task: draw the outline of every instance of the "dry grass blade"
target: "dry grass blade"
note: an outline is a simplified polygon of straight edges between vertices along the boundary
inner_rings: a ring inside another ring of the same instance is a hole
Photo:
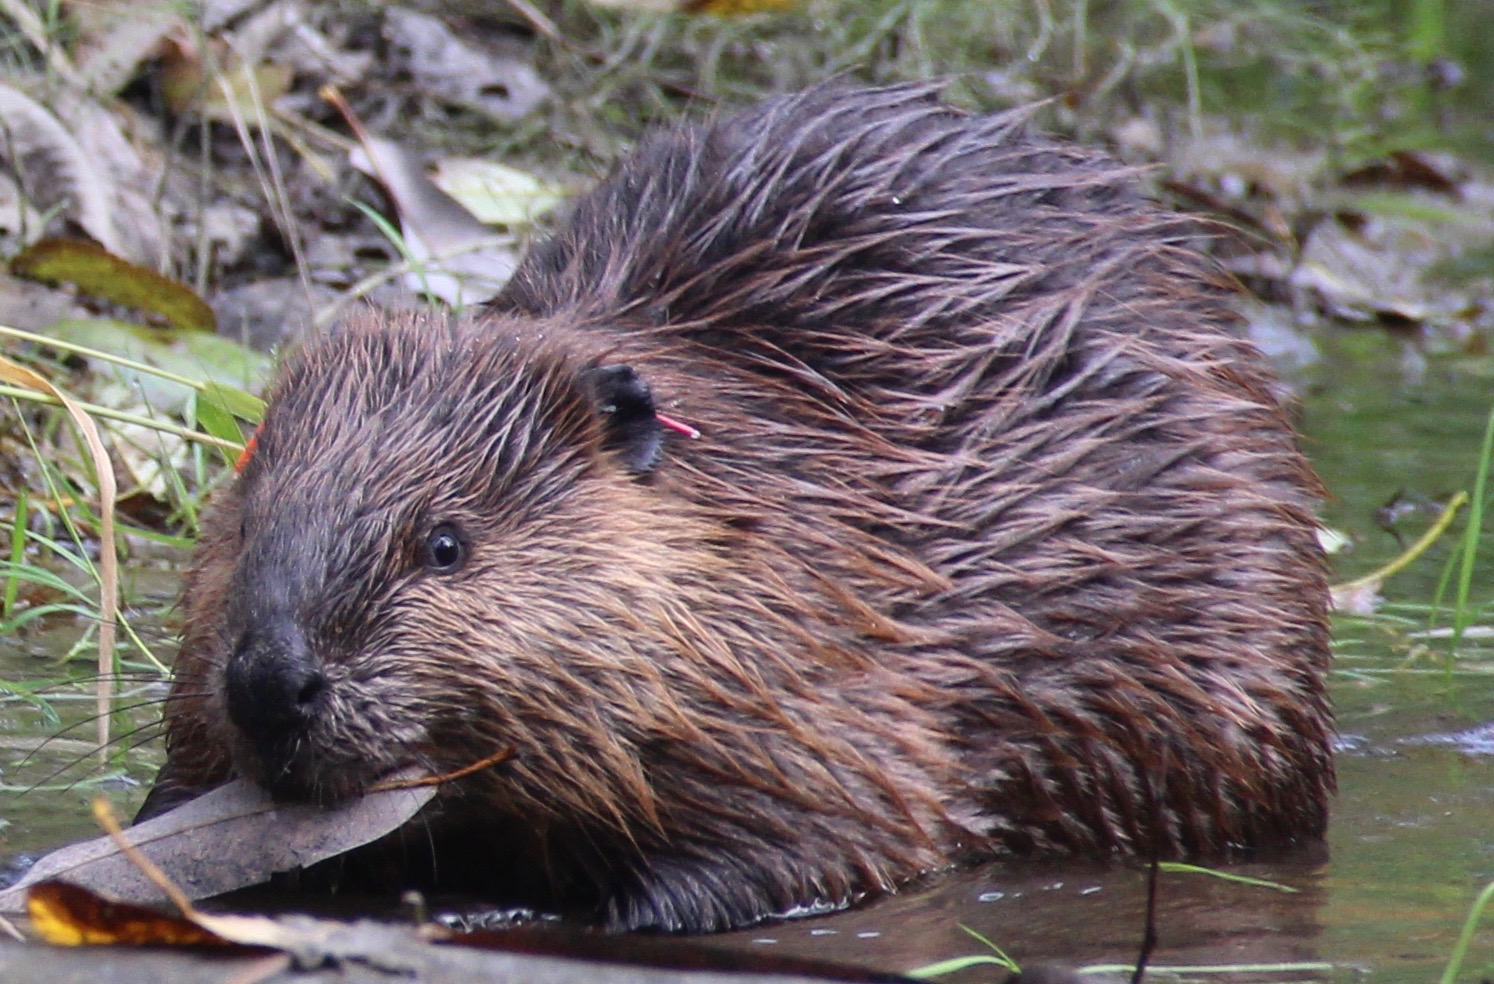
[[[98,721],[97,738],[101,756],[109,743],[110,712],[113,690],[113,663],[117,623],[118,581],[117,548],[114,531],[114,514],[117,491],[113,467],[96,423],[68,394],[37,372],[0,356],[0,380],[44,393],[58,400],[68,412],[86,445],[95,471],[99,492],[99,610],[97,705]]]
[[[107,800],[100,795],[93,800],[92,808],[95,819],[119,849],[140,872],[166,896],[184,918],[195,919],[197,912],[190,899],[166,874],[124,837],[122,830]]]

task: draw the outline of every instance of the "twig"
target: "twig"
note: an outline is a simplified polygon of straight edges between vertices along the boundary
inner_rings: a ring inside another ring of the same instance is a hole
[[[511,759],[515,753],[515,749],[510,747],[493,754],[483,759],[446,774],[380,782],[369,787],[369,792],[379,792],[436,785],[456,780]]]
[[[190,900],[177,885],[134,845],[125,838],[107,799],[99,795],[93,799],[93,813],[96,820],[104,829],[123,855],[153,884],[160,889],[176,908],[182,917],[195,922],[199,915]]]

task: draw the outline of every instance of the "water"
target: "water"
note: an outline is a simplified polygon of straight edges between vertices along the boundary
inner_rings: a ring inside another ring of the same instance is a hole
[[[1155,965],[1331,963],[1328,970],[1279,970],[1246,978],[1255,980],[1428,981],[1440,974],[1475,894],[1494,877],[1494,755],[1470,737],[1461,744],[1450,737],[1494,720],[1494,646],[1477,640],[1465,644],[1450,670],[1444,641],[1416,639],[1448,551],[1444,545],[1389,585],[1391,619],[1340,619],[1333,687],[1345,746],[1339,758],[1340,789],[1327,846],[1230,868],[1296,889],[1293,893],[1178,872],[1162,875]],[[1371,570],[1400,551],[1395,537],[1378,526],[1375,512],[1394,497],[1440,499],[1470,485],[1473,465],[1494,389],[1483,360],[1427,361],[1391,335],[1364,329],[1323,338],[1327,358],[1295,379],[1304,399],[1303,429],[1308,448],[1334,496],[1324,519],[1354,539],[1353,551],[1337,560],[1338,580]],[[1000,864],[944,875],[882,902],[830,916],[797,920],[716,938],[732,947],[809,955],[901,970],[984,949],[961,926],[983,934],[1024,963],[1109,964],[1133,962],[1144,925],[1145,871],[1137,864]],[[73,788],[6,796],[2,851],[33,849],[95,832],[86,805],[94,790]],[[0,767],[6,784],[34,782],[86,754],[82,743],[52,746],[19,764],[39,738],[57,727],[28,705],[12,700],[0,705]],[[79,627],[61,624],[0,656],[0,678],[43,679],[57,674],[48,654],[65,650]],[[160,752],[152,746],[124,757],[125,776],[105,785],[122,814],[132,810],[144,792],[128,776],[147,777]],[[1464,979],[1494,973],[1493,918],[1474,946]],[[987,967],[952,975],[954,981],[998,980],[1001,972]],[[91,703],[82,699],[59,706],[69,721],[86,718]],[[1481,568],[1474,597],[1487,596],[1494,572]],[[1428,523],[1424,514],[1403,523],[1410,540]],[[156,595],[169,596],[170,578],[157,578]]]

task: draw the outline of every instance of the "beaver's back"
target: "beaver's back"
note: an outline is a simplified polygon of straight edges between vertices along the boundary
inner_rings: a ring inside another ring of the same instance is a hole
[[[878,658],[947,693],[966,763],[996,834],[1016,849],[1124,847],[1149,818],[1137,800],[1155,794],[1166,806],[1168,841],[1199,850],[1321,831],[1333,778],[1323,674],[1327,664],[1326,591],[1311,513],[1320,488],[1300,453],[1259,353],[1239,339],[1224,278],[1193,246],[1199,224],[1156,208],[1138,193],[1134,171],[1099,153],[1029,135],[1024,111],[974,118],[938,103],[928,87],[851,93],[824,87],[735,117],[653,138],[577,207],[558,235],[531,252],[498,306],[517,313],[576,321],[603,335],[651,380],[661,407],[704,430],[701,442],[678,442],[658,483],[759,533],[797,565],[842,585],[892,625]]]

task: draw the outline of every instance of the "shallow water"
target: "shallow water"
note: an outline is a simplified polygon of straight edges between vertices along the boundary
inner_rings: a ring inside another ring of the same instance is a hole
[[[1340,788],[1327,848],[1258,861],[1229,869],[1298,889],[1293,893],[1184,873],[1162,874],[1155,965],[1329,963],[1331,969],[1279,969],[1251,980],[1430,980],[1440,973],[1474,896],[1494,874],[1494,736],[1469,731],[1494,720],[1494,647],[1467,641],[1449,671],[1444,640],[1420,641],[1412,634],[1426,626],[1426,610],[1410,606],[1431,598],[1448,549],[1441,547],[1389,585],[1392,619],[1339,621],[1333,684],[1345,746],[1339,758]],[[1325,511],[1328,524],[1354,536],[1354,549],[1336,562],[1340,580],[1370,570],[1399,551],[1396,539],[1377,525],[1376,510],[1393,497],[1439,499],[1468,486],[1494,388],[1485,361],[1428,362],[1390,336],[1368,329],[1323,338],[1328,359],[1298,373],[1308,447],[1336,500]],[[983,934],[1023,963],[1124,964],[1134,960],[1144,924],[1145,873],[1139,865],[1004,864],[932,878],[926,885],[870,906],[825,917],[796,920],[717,938],[729,945],[842,960],[898,971],[983,949],[961,926]],[[95,833],[86,805],[95,788],[72,787],[4,794],[0,853],[30,850]],[[49,779],[54,771],[88,756],[86,742],[57,742],[33,753],[32,748],[59,725],[22,701],[0,700],[0,774],[9,789]],[[0,680],[55,678],[55,659],[77,635],[78,625],[58,624],[39,634],[0,646]],[[122,815],[132,811],[145,791],[128,776],[147,777],[160,752],[152,745],[115,760],[125,774],[103,784]],[[1494,973],[1493,917],[1471,954],[1464,979]],[[56,705],[67,723],[87,718],[92,700],[79,698]],[[140,574],[163,599],[172,590],[173,577],[156,567]],[[955,981],[998,980],[1001,972],[986,968],[950,976]],[[1475,597],[1488,595],[1494,571],[1484,570],[1475,585]],[[1405,522],[1409,541],[1427,524],[1424,516]],[[160,687],[146,687],[134,699],[159,697]],[[88,770],[74,768],[58,781],[76,780]],[[93,732],[87,725],[70,734],[86,740]]]

